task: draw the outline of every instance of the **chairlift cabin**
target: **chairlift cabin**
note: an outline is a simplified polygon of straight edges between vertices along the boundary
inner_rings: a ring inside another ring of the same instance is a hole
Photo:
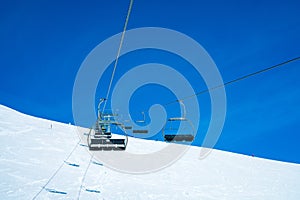
[[[127,133],[138,134],[147,134],[149,131],[146,129],[137,129],[136,126],[137,128],[136,124],[140,125],[144,125],[146,120],[144,119],[146,119],[145,114],[146,113],[142,112],[143,118],[135,121],[134,122],[130,119],[124,120],[123,128],[128,131],[127,132]]]
[[[147,134],[148,132],[148,130],[144,129],[142,130],[138,129],[134,129],[133,128],[132,133],[137,134]],[[134,121],[139,124],[145,124],[146,118],[145,113],[143,112],[141,112],[143,116],[143,119],[138,120]]]
[[[89,150],[121,150],[125,150],[128,142],[128,137],[124,128],[123,129],[123,124],[115,120],[116,115],[111,112],[101,112],[100,109],[100,105],[106,100],[101,98],[98,107],[98,116],[95,125],[90,129],[87,140],[89,148]],[[122,138],[119,137],[124,137]]]
[[[123,129],[128,130],[132,130],[132,125],[130,124],[130,120],[124,120]]]
[[[162,134],[164,138],[164,141],[169,142],[191,142],[194,140],[195,136],[195,132],[194,127],[191,121],[186,118],[186,112],[184,103],[181,101],[179,101],[180,104],[183,112],[183,116],[170,118],[167,121],[162,131]]]

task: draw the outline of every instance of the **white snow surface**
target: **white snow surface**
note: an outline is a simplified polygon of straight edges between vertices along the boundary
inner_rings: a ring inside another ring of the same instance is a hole
[[[138,199],[144,200],[151,199],[171,199],[220,200],[224,199],[237,200],[249,199],[264,200],[296,200],[300,199],[300,165],[264,159],[217,150],[213,150],[209,156],[202,160],[198,159],[200,147],[191,147],[181,158],[172,165],[157,172],[140,175],[128,174],[115,171],[104,165],[91,164],[86,174],[80,193],[80,199],[127,199],[131,200]],[[79,167],[62,164],[79,141],[75,126],[29,116],[0,105],[0,199],[32,199],[42,188],[61,165],[62,167],[45,188],[39,194],[36,199],[77,199],[84,174],[90,159],[90,154],[87,147],[78,145],[67,161],[79,165]],[[129,142],[127,151],[141,153],[156,151],[163,148],[167,143],[133,138],[129,138]],[[51,193],[45,189],[52,189],[58,191],[65,192],[66,194]],[[89,192],[84,189],[100,191],[101,193]]]

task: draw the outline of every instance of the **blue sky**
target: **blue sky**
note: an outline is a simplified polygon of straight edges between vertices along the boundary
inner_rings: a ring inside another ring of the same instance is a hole
[[[0,53],[1,57],[0,92],[0,103],[28,114],[63,122],[72,122],[72,90],[77,71],[88,53],[101,42],[122,30],[129,1],[32,1],[7,1],[0,4],[0,34],[1,38]],[[199,1],[195,0],[177,1],[166,1],[157,0],[149,1],[135,0],[128,29],[151,26],[177,30],[193,38],[204,47],[216,63],[224,81],[228,81],[244,75],[287,60],[300,55],[300,26],[299,1],[216,1]],[[250,155],[300,163],[299,131],[300,107],[299,79],[300,65],[298,61],[226,87],[228,110],[224,129],[216,148]],[[164,63],[175,68],[189,65],[184,61],[169,53],[149,50],[132,54],[120,59],[119,68],[121,73],[125,66],[154,62]],[[197,97],[203,114],[199,132],[206,130],[210,115],[208,94]],[[146,98],[137,91],[136,97],[142,99],[141,104],[135,104],[135,115],[146,109],[145,105],[158,101],[163,103],[173,99],[169,93],[156,99]],[[186,71],[185,75],[190,78],[195,91],[206,89],[199,77],[192,77],[193,71]],[[204,137],[200,133],[194,144],[199,146]],[[102,82],[110,81],[104,78]],[[98,96],[103,95],[100,90]],[[148,93],[149,97],[154,95]]]

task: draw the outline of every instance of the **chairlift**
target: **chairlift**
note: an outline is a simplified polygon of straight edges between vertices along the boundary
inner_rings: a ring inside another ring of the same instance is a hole
[[[100,111],[100,105],[107,99],[100,99],[100,101],[98,105],[98,117],[94,126],[90,129],[87,140],[89,148],[89,150],[125,150],[128,142],[128,137],[122,123],[119,122],[114,120],[114,117],[118,115],[109,112],[105,112],[105,113]],[[112,133],[118,133],[116,132],[120,131],[125,134],[125,138],[115,138],[115,134]]]
[[[166,123],[162,131],[162,134],[164,138],[164,141],[169,142],[191,142],[195,139],[195,134],[194,127],[191,121],[186,118],[186,110],[183,101],[178,101],[182,109],[183,113],[181,117],[177,117],[169,118]]]
[[[132,126],[130,125],[128,125],[130,121],[131,120],[124,120],[123,129],[127,130],[131,130],[132,128]]]
[[[144,111],[140,113],[143,115],[143,119],[139,120],[134,121],[137,123],[145,123],[145,117],[146,119],[145,115]]]
[[[140,130],[134,129],[136,130],[132,130],[132,133],[137,134],[147,134],[148,132],[148,130]],[[146,120],[146,117],[144,112],[141,112],[143,116],[143,119],[139,120],[134,121],[137,123],[144,124]]]

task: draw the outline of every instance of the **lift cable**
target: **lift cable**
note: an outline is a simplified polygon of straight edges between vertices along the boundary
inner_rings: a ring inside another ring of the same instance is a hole
[[[300,60],[300,56],[280,63],[264,69],[251,73],[235,79],[227,82],[223,84],[215,86],[216,87],[209,88],[201,91],[189,96],[184,97],[180,99],[175,100],[165,104],[165,105],[169,105],[174,103],[198,96],[204,93],[206,93],[219,88],[226,86],[231,84],[248,78],[271,70],[282,66],[295,61]]]
[[[119,46],[115,61],[113,70],[112,74],[108,88],[107,95],[106,94],[106,99],[108,99],[112,85],[112,84],[114,77],[116,69],[118,62],[118,60],[120,56],[120,54],[124,39],[127,27],[127,26],[131,12],[134,0],[130,0],[130,2],[128,10],[127,15],[124,26],[123,31],[121,37]],[[104,104],[102,112],[104,112],[106,105],[107,101],[105,101]]]

